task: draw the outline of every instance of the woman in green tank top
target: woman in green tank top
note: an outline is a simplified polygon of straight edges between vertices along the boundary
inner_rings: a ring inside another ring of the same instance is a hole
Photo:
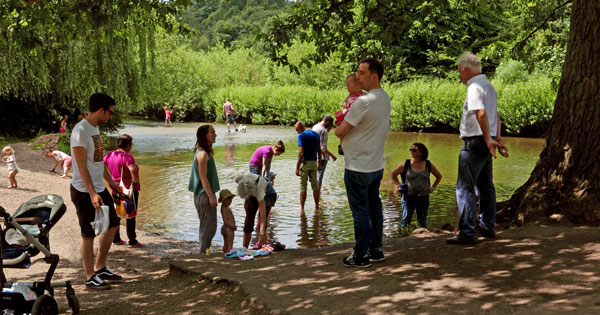
[[[198,214],[199,222],[199,231],[200,253],[207,253],[217,229],[217,201],[216,194],[220,189],[216,167],[213,155],[212,145],[216,142],[216,134],[214,128],[209,125],[201,125],[197,131],[197,137],[188,190],[194,193],[194,203]]]

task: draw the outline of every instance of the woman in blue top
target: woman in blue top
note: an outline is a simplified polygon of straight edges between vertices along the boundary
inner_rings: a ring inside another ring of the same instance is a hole
[[[209,125],[201,125],[197,131],[197,139],[188,190],[194,193],[194,203],[198,214],[199,222],[199,240],[201,253],[205,253],[209,249],[217,228],[217,201],[216,194],[220,189],[216,167],[213,155],[212,145],[215,143],[216,135],[214,128]]]
[[[404,227],[410,224],[414,210],[416,209],[418,222],[421,227],[427,228],[427,218],[429,203],[429,196],[437,187],[442,179],[442,175],[434,165],[428,160],[428,149],[423,143],[414,143],[409,150],[410,150],[412,158],[402,163],[392,172],[391,176],[397,191],[400,185],[397,176],[402,173],[402,179],[408,187],[408,191],[403,193],[402,202],[402,213],[401,226]],[[430,184],[430,175],[433,174],[436,179],[432,187]]]

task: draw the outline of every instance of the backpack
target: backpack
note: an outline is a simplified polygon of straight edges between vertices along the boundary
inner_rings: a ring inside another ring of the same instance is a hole
[[[406,183],[406,173],[411,164],[411,159],[407,159],[405,162],[405,166],[404,171],[399,175],[401,175],[402,183]],[[426,168],[431,174],[431,162],[428,160],[426,160]],[[430,183],[429,184],[430,186]]]

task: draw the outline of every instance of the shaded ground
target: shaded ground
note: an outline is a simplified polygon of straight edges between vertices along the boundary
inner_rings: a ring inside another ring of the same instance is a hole
[[[87,291],[83,284],[84,279],[79,251],[79,229],[74,209],[69,196],[69,181],[47,171],[54,163],[37,152],[29,151],[26,144],[14,145],[17,155],[17,160],[22,170],[17,176],[20,190],[0,189],[0,204],[12,212],[23,202],[34,196],[45,193],[55,193],[64,197],[68,211],[51,232],[51,251],[61,256],[54,280],[73,280],[82,308],[81,314],[258,314],[285,313],[296,314],[339,314],[351,312],[365,314],[436,314],[443,313],[540,314],[567,313],[600,314],[600,229],[587,227],[550,227],[532,226],[499,232],[496,240],[482,242],[473,246],[446,246],[444,240],[449,234],[436,234],[420,230],[407,238],[386,240],[384,250],[388,260],[363,270],[342,267],[341,259],[351,251],[351,244],[315,249],[287,250],[250,261],[223,258],[215,248],[210,256],[193,255],[199,250],[196,244],[167,238],[141,231],[139,240],[149,245],[143,248],[112,246],[108,266],[126,277],[126,281],[105,292]],[[49,267],[38,254],[30,270],[5,269],[9,280],[40,281]],[[63,289],[56,289],[56,295],[61,312],[69,313]]]

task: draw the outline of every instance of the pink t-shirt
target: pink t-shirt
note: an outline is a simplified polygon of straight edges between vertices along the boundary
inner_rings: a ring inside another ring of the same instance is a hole
[[[130,171],[128,167],[130,165],[136,165],[132,153],[115,150],[108,153],[104,158],[104,162],[108,167],[112,178],[118,185],[121,179],[121,168],[123,175],[123,184],[128,188],[131,183],[131,179],[132,179]],[[134,183],[134,189],[138,191],[140,190],[140,183]]]
[[[231,114],[235,111],[233,111],[233,107],[231,102],[227,102],[223,105],[223,109],[227,115]]]
[[[343,121],[349,109],[354,101],[359,97],[365,94],[362,91],[357,93],[351,94],[348,95],[345,100],[344,103],[348,104],[348,108],[344,108],[343,110],[335,112],[335,123],[336,125],[340,125]]]
[[[271,150],[272,146],[270,145],[265,145],[267,146],[262,146],[257,149],[252,156],[249,162],[252,165],[261,168],[263,167],[263,158],[270,159],[271,159],[273,155],[273,151]]]
[[[166,119],[170,119],[171,115],[171,114],[170,110],[166,109],[168,110],[165,110]]]

